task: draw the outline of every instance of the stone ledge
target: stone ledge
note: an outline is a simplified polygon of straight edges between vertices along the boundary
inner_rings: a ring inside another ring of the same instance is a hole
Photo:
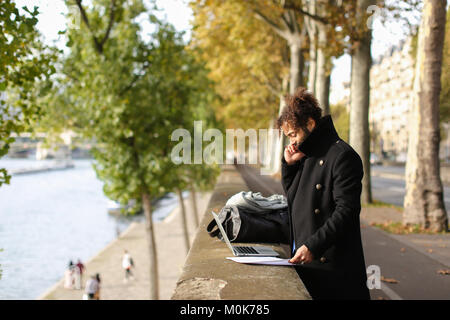
[[[248,187],[234,167],[228,165],[223,167],[205,213],[196,234],[172,298],[174,300],[310,300],[311,298],[294,268],[288,267],[253,265],[241,264],[225,259],[232,255],[225,243],[215,238],[211,238],[205,228],[212,219],[211,210],[219,211],[231,196],[241,191],[248,191]],[[278,245],[270,245],[283,257],[287,257],[285,247]]]

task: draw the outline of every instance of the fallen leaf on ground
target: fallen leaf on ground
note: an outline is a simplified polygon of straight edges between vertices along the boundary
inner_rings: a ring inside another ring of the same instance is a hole
[[[442,270],[438,270],[438,274],[445,275],[450,275],[450,270],[448,269],[440,269]]]
[[[383,276],[381,276],[381,281],[389,283],[391,283],[395,284],[399,282],[398,280],[391,278],[386,278]]]
[[[432,253],[434,251],[431,249],[426,250],[430,253]]]
[[[401,248],[400,250],[401,252],[405,252],[407,250],[405,248]]]

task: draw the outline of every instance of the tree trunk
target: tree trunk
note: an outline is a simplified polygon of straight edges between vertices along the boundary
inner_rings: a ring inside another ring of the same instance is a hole
[[[314,94],[316,93],[316,84],[317,64],[317,48],[316,48],[314,39],[313,38],[310,44],[309,55],[310,59],[309,59],[308,80],[308,90]]]
[[[310,41],[310,54],[308,82],[308,88],[316,96],[323,111],[323,115],[326,115],[330,113],[329,100],[330,86],[331,60],[327,56],[324,49],[328,44],[327,41],[327,27],[321,20],[320,22],[310,17],[305,17],[305,25],[307,29]],[[319,16],[326,16],[326,13],[320,4],[314,1],[306,3],[306,10],[312,14],[316,14]]]
[[[282,20],[286,28],[283,30],[275,25],[278,25],[260,13],[256,14],[267,23],[282,37],[287,41],[290,51],[289,92],[290,94],[294,94],[297,88],[301,85],[303,85],[303,79],[304,61],[301,47],[305,36],[305,29],[301,30],[297,22],[295,11],[287,11]],[[280,147],[281,155],[280,160],[283,155],[284,147],[287,142],[287,137],[282,135],[282,142]],[[281,103],[280,101],[280,111],[281,109]]]
[[[265,162],[265,166],[268,167],[269,171],[274,174],[274,164],[279,154],[278,155],[277,141],[278,135],[274,134],[274,130],[273,129],[275,126],[275,119],[272,118],[269,122],[269,129],[267,133],[267,138],[265,144],[266,142],[267,149],[265,149],[266,155],[264,158]],[[260,158],[261,156],[262,159],[263,155],[259,150]],[[259,137],[260,142],[261,141],[261,137]]]
[[[305,16],[304,19],[306,29],[308,33],[310,45],[309,52],[309,59],[308,82],[308,90],[315,95],[316,93],[316,85],[317,63],[318,38],[317,35],[317,22],[313,19],[309,17]],[[316,2],[314,1],[306,3],[305,10],[312,14],[316,14]]]
[[[316,73],[315,83],[316,96],[322,109],[323,109],[323,115],[330,114],[329,100],[330,86],[331,63],[330,59],[326,54],[324,50],[327,44],[327,33],[326,26],[322,24],[318,24],[318,43]]]
[[[142,200],[145,217],[145,228],[148,245],[149,253],[150,266],[149,270],[150,278],[150,300],[159,300],[159,279],[157,257],[157,251],[154,233],[152,215],[151,202],[148,193],[142,193]]]
[[[421,24],[419,31],[416,62],[413,103],[409,121],[410,127],[408,154],[406,169],[406,194],[404,200],[404,208],[403,221],[404,225],[418,224],[425,228],[437,231],[447,230],[448,226],[447,216],[443,199],[443,189],[440,177],[439,144],[440,140],[439,119],[439,100],[441,85],[442,56],[446,18],[446,1],[425,0],[424,4]]]
[[[351,90],[350,113],[350,132],[349,139],[350,144],[360,156],[362,160],[364,172],[364,176],[362,182],[362,193],[361,197],[362,203],[372,203],[370,172],[370,141],[368,116],[369,112],[370,90],[370,70],[372,61],[371,56],[371,32],[370,28],[360,40],[358,45],[353,51],[351,56],[352,60],[351,67]],[[358,16],[363,17],[368,6],[374,4],[375,0],[360,0],[358,3]],[[358,22],[362,24],[365,22]]]
[[[288,142],[288,138],[282,133],[284,132],[280,132],[280,137],[277,141],[276,148],[277,146],[276,152],[276,156],[273,163],[273,172],[276,172],[281,174],[281,160],[284,155],[284,147],[287,143]],[[282,89],[279,96],[279,114],[277,115],[280,115],[286,104],[285,103],[284,95],[288,90],[289,83],[288,81],[288,77],[284,77],[282,81]]]
[[[182,220],[182,224],[184,236],[185,247],[186,249],[186,253],[188,253],[190,249],[190,245],[189,234],[187,224],[186,212],[183,198],[181,189],[177,189],[177,193],[179,201],[180,208]]]
[[[194,221],[197,228],[198,228],[199,224],[198,209],[197,204],[196,191],[194,186],[192,185],[191,184],[190,192],[191,202],[193,211]]]
[[[304,78],[305,62],[303,51],[304,50],[300,50],[300,57],[299,75],[298,86],[305,86]]]
[[[302,75],[301,73],[302,69],[302,65],[301,48],[300,44],[294,43],[289,43],[291,57],[290,58],[290,85],[289,90],[290,94],[294,94],[296,89],[300,86],[302,81],[301,80]]]

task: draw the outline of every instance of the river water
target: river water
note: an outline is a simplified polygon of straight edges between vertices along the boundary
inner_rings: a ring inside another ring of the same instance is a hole
[[[69,260],[81,259],[84,263],[117,237],[117,231],[123,232],[132,221],[142,221],[142,215],[131,218],[109,216],[107,212],[109,199],[102,192],[102,182],[98,180],[89,160],[74,160],[75,167],[71,169],[13,176],[10,185],[1,185],[0,190],[0,250],[0,268],[1,272],[0,285],[0,299],[35,299],[62,278]],[[178,205],[175,194],[169,194],[156,204],[153,216],[156,221],[163,219]],[[45,163],[32,160],[4,159],[0,161],[0,166],[11,170],[15,169],[36,167]],[[52,162],[46,161],[45,166]]]

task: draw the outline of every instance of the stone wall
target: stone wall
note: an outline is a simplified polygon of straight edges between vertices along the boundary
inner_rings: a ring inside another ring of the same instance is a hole
[[[177,300],[280,300],[288,299],[293,300],[311,300],[310,296],[293,267],[246,265],[225,259],[233,255],[225,243],[215,238],[211,238],[206,231],[206,227],[213,218],[209,211],[219,212],[229,198],[233,195],[248,188],[233,165],[224,165],[206,211],[195,236],[194,242],[188,255],[172,299]],[[271,246],[283,257],[287,258],[285,248],[281,246]]]

